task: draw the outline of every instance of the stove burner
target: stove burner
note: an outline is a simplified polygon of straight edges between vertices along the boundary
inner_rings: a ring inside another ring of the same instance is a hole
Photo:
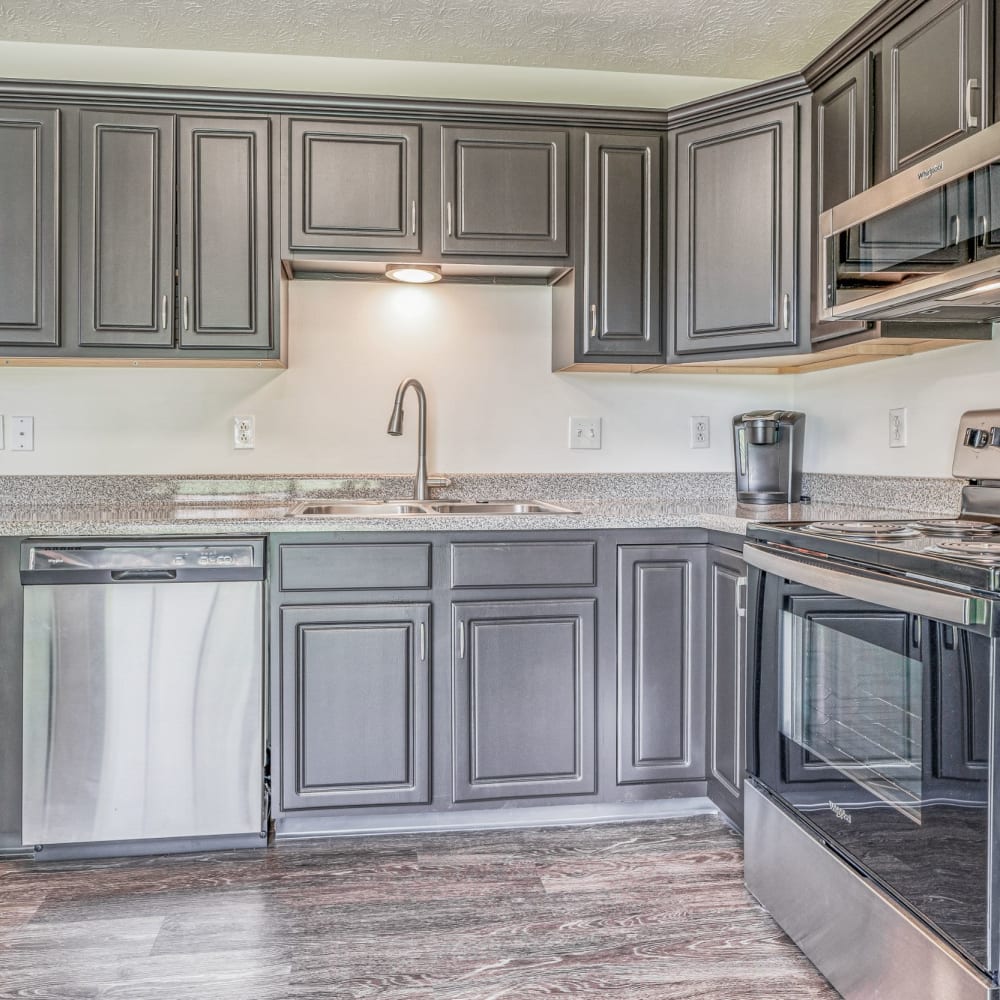
[[[1000,564],[1000,542],[947,540],[940,542],[925,551],[940,554],[969,561],[991,564]]]
[[[847,522],[817,522],[805,526],[804,530],[829,536],[844,537],[865,541],[891,541],[919,536],[915,528],[901,522],[879,522],[849,521]]]
[[[989,522],[964,519],[942,519],[913,522],[911,526],[928,536],[946,537],[970,539],[983,538],[1000,535],[1000,526]]]

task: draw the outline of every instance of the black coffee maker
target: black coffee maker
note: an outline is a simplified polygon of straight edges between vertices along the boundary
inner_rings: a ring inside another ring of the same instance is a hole
[[[797,503],[801,498],[802,454],[805,414],[793,411],[755,411],[736,416],[733,420],[737,499],[740,503],[756,504]]]

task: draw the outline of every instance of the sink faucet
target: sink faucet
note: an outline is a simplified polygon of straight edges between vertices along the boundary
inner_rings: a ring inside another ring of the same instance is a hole
[[[403,400],[407,390],[413,388],[417,396],[418,404],[418,460],[413,499],[417,501],[425,501],[431,499],[427,473],[426,454],[427,450],[426,417],[427,402],[424,388],[418,380],[410,378],[401,382],[396,392],[394,403],[387,430],[388,435],[401,436],[403,428]]]

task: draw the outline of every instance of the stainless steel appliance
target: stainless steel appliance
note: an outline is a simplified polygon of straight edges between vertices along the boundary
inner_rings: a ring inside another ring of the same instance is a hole
[[[820,309],[820,319],[918,320],[987,322],[1000,317],[1000,124],[996,124],[849,199],[820,215],[820,235],[823,240],[824,297]]]
[[[746,412],[733,418],[734,451],[738,502],[755,504],[794,503],[801,499],[802,459],[802,442],[806,416],[798,411],[765,411]]]
[[[261,539],[175,541],[26,541],[20,551],[24,596],[22,838],[42,858],[87,854],[108,854],[264,844],[264,702],[262,607],[264,545]]]
[[[743,554],[750,566],[748,640],[752,667],[746,833],[746,885],[845,997],[920,1000],[996,997],[1000,957],[1000,724],[996,675],[1000,640],[1000,410],[966,413],[956,447],[954,473],[967,479],[960,517],[914,522],[790,523],[752,526]]]

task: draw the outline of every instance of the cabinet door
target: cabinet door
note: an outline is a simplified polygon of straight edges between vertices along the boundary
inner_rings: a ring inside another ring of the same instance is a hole
[[[798,103],[681,133],[677,137],[676,186],[676,320],[674,350],[681,355],[791,346],[798,342],[797,274],[798,258]]]
[[[700,595],[704,592],[704,546],[619,546],[618,701],[618,783],[704,779],[704,627],[701,617]]]
[[[930,0],[883,38],[881,138],[879,153],[879,179],[899,171],[944,148],[988,124],[984,119],[986,84],[984,75],[985,21],[983,0]]]
[[[181,118],[179,126],[179,219],[180,347],[268,349],[272,345],[270,201],[270,123],[267,119]]]
[[[421,245],[418,230],[420,215],[420,126],[391,123],[365,123],[291,119],[287,124],[290,153],[288,197],[291,248],[336,251],[418,251]]]
[[[596,792],[595,603],[594,599],[458,603],[453,606],[455,636],[453,678],[454,801],[578,795]]]
[[[869,188],[872,182],[873,152],[874,55],[866,53],[821,86],[814,93],[814,140],[815,217]],[[826,294],[824,283],[824,244],[814,227],[814,279],[812,344],[832,338],[867,331],[869,324],[863,321],[817,322],[816,317]]]
[[[442,129],[443,166],[442,171],[444,211],[442,245],[443,253],[479,255],[566,256],[568,252],[567,223],[568,133],[543,129],[519,131],[499,128],[447,128]]]
[[[59,111],[13,107],[2,107],[0,111],[0,344],[54,346],[59,343],[58,316],[58,199]]]
[[[743,799],[743,778],[746,766],[745,700],[746,696],[746,607],[745,602],[746,566],[738,554],[710,547],[708,557],[708,772],[710,798],[732,819],[742,826]]]
[[[118,113],[82,110],[80,117],[80,194],[81,214],[80,277],[80,345],[87,346],[166,347],[173,346],[174,251],[174,117],[169,115]]]
[[[586,266],[583,297],[585,316],[583,331],[583,353],[589,356],[659,357],[664,353],[661,331],[661,137],[654,135],[588,133],[586,140]]]
[[[428,802],[430,793],[428,773],[429,733],[428,633],[430,613],[428,604],[396,605],[293,606],[280,609],[281,651],[280,667],[282,772],[281,783],[282,806],[285,810]]]

